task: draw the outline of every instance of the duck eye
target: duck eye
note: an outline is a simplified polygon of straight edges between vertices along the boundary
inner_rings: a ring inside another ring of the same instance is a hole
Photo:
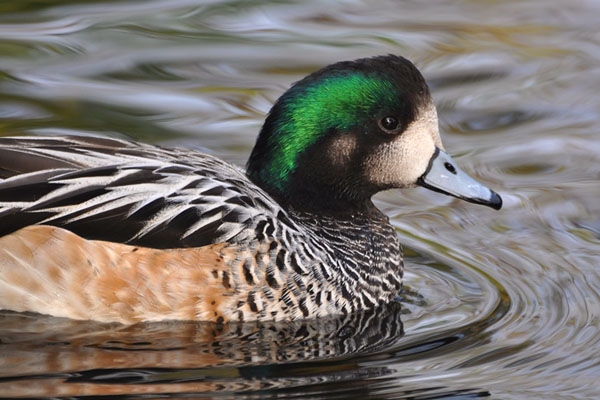
[[[400,125],[399,120],[392,116],[387,116],[383,118],[382,118],[380,122],[381,127],[385,130],[388,131],[396,131],[399,127]]]

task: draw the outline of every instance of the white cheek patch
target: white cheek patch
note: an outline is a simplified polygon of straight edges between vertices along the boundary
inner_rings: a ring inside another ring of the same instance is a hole
[[[381,187],[392,188],[401,188],[415,186],[420,178],[426,171],[437,147],[443,149],[439,133],[437,113],[433,104],[419,115],[395,140],[382,145],[371,154],[364,164],[364,173],[369,181]]]
[[[404,141],[403,155],[402,160],[399,160],[399,165],[402,169],[400,172],[403,180],[407,183],[414,184],[417,180],[426,170],[429,164],[431,158],[435,152],[436,147],[434,141],[431,136],[423,135],[419,132],[416,132]]]
[[[377,150],[372,153],[365,163],[364,171],[368,180],[382,187],[395,188],[411,187],[415,185],[419,177],[423,175],[429,165],[429,161],[434,153],[436,148],[433,139],[429,136],[423,136],[409,128],[410,131],[406,131],[394,141],[381,146]]]

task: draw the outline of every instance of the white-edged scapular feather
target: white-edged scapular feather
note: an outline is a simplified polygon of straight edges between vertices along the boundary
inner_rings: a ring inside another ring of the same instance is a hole
[[[40,197],[30,201],[20,199],[0,201],[0,214],[13,208],[25,213],[40,213],[49,214],[37,223],[52,224],[57,221],[62,225],[85,221],[115,210],[122,210],[121,215],[126,219],[152,206],[152,213],[130,240],[134,240],[164,228],[182,213],[196,210],[197,220],[189,220],[189,225],[180,232],[180,238],[184,239],[232,213],[238,219],[223,221],[218,230],[219,235],[214,240],[226,240],[240,233],[251,219],[261,214],[276,215],[283,210],[268,195],[255,187],[247,178],[241,169],[209,155],[192,153],[176,149],[166,149],[114,139],[102,139],[98,142],[87,142],[85,138],[61,138],[61,142],[47,142],[48,138],[28,138],[31,142],[29,146],[14,147],[15,152],[41,157],[44,161],[62,166],[69,165],[73,168],[57,168],[20,174],[0,181],[0,189],[18,186],[33,180],[52,184],[57,187],[47,189]],[[60,202],[99,189],[103,191],[80,202],[65,204]],[[148,180],[136,180],[136,174],[149,174]],[[156,209],[156,201],[162,201],[161,209]],[[249,199],[249,204],[245,204],[242,198]]]

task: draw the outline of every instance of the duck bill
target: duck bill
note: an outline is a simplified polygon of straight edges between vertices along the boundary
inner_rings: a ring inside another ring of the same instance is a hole
[[[488,206],[494,209],[499,210],[502,206],[502,199],[498,194],[480,183],[476,181],[459,168],[448,154],[437,147],[435,152],[429,163],[427,170],[417,181],[419,185],[434,191],[442,193],[474,203]]]

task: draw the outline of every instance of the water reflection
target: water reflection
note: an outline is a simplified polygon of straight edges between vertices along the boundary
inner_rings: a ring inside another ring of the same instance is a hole
[[[377,309],[346,317],[287,323],[240,323],[228,324],[172,322],[144,323],[128,326],[69,320],[38,315],[0,312],[0,340],[3,355],[1,367],[11,365],[11,372],[0,377],[1,396],[67,396],[85,393],[89,395],[201,392],[205,394],[256,391],[275,394],[283,390],[287,393],[317,394],[323,392],[354,397],[374,395],[380,390],[389,392],[398,371],[386,365],[385,360],[411,360],[452,351],[455,346],[466,346],[475,339],[485,326],[475,326],[455,332],[439,332],[403,344],[402,306],[399,301]],[[401,385],[394,389],[395,396],[405,396],[415,399],[436,395],[448,398],[475,398],[489,393],[485,390],[469,388],[451,389],[439,385],[403,389]],[[373,387],[365,384],[372,379],[379,383]],[[36,382],[27,388],[21,386],[22,382]]]
[[[122,385],[165,383],[171,390],[175,390],[171,384],[185,382],[203,382],[208,390],[216,391],[220,385],[245,387],[251,384],[249,380],[261,377],[296,379],[303,384],[317,377],[326,380],[323,374],[339,375],[336,381],[345,375],[337,367],[320,364],[305,364],[330,359],[341,360],[351,356],[366,356],[394,346],[403,337],[402,312],[400,301],[376,309],[351,316],[285,323],[237,323],[225,324],[181,322],[144,323],[128,326],[117,324],[105,324],[7,312],[0,313],[0,341],[2,348],[1,368],[11,366],[10,374],[5,373],[0,383],[0,391],[3,395],[18,394],[15,390],[20,381],[35,379],[36,384],[29,394],[40,395],[65,395],[70,387],[74,394],[80,384],[92,385],[85,392],[105,393],[107,383],[113,385],[111,391]],[[386,375],[386,367],[370,374]],[[54,387],[58,379],[64,382],[59,389]],[[184,384],[178,391],[186,389]]]

